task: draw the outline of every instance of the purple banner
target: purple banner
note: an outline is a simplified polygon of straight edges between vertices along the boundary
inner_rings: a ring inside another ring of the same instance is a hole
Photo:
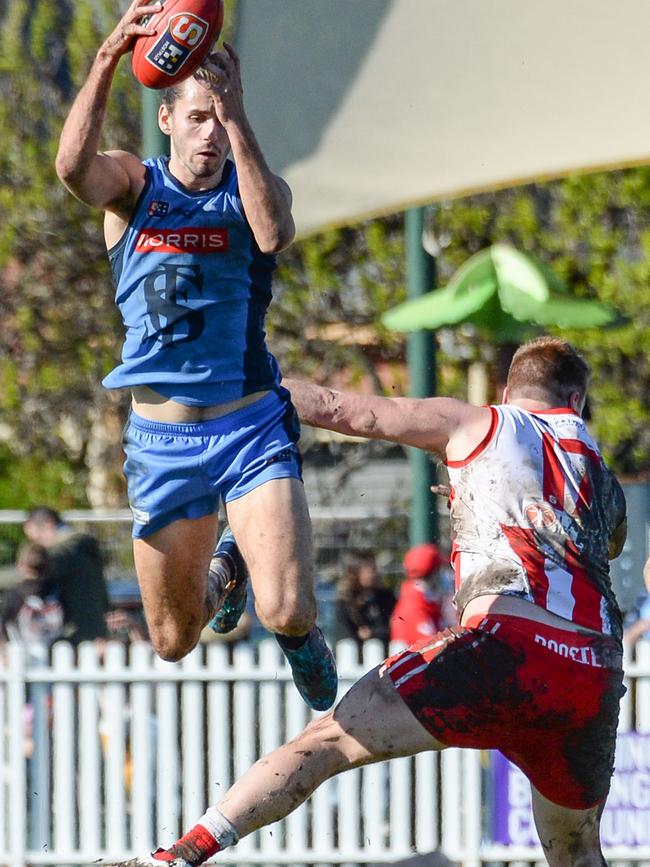
[[[650,845],[650,734],[629,732],[619,734],[617,740],[615,770],[609,795],[601,822],[601,839],[604,847]],[[498,752],[492,752],[490,761],[492,802],[491,819],[491,836],[493,842],[508,845],[538,846],[539,842],[532,817],[530,786],[525,775]]]

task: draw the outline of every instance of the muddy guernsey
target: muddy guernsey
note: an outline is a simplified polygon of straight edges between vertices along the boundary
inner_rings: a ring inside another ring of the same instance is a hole
[[[448,466],[452,489],[451,508],[454,539],[452,558],[456,576],[456,602],[460,613],[472,598],[485,594],[516,595],[580,626],[621,639],[621,616],[609,580],[608,549],[610,536],[625,517],[625,501],[621,487],[606,466],[582,419],[571,410],[562,408],[532,413],[510,405],[491,407],[492,425],[484,440],[465,461],[449,461]]]
[[[103,380],[107,388],[147,385],[166,397],[188,405],[206,406],[234,401],[248,394],[274,388],[278,378],[277,365],[265,346],[264,318],[271,299],[271,277],[276,265],[275,256],[261,253],[247,224],[239,194],[235,165],[227,160],[220,185],[208,191],[189,192],[169,173],[167,157],[146,160],[146,182],[126,231],[109,253],[116,289],[116,299],[127,331],[120,365]]]

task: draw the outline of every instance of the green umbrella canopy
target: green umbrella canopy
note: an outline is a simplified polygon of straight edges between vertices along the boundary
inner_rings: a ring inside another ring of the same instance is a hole
[[[461,266],[446,287],[401,304],[385,312],[382,317],[383,324],[392,331],[408,331],[432,329],[469,322],[490,332],[501,341],[518,341],[529,335],[532,326],[558,326],[568,328],[600,327],[617,319],[615,311],[597,302],[572,297],[563,283],[546,267],[508,245],[496,244],[476,254]]]

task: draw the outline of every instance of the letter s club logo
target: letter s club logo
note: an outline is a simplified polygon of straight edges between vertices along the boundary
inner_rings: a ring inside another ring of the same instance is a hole
[[[167,28],[147,54],[145,59],[165,74],[172,76],[176,75],[181,68],[202,43],[208,31],[208,22],[190,12],[184,12],[170,17]]]

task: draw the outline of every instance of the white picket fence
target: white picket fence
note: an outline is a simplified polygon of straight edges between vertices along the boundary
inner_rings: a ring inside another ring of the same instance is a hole
[[[265,641],[256,649],[242,644],[232,652],[222,645],[199,647],[181,663],[171,664],[156,659],[148,645],[107,644],[103,657],[94,645],[82,645],[77,656],[68,644],[56,644],[48,661],[16,644],[8,644],[0,673],[0,769],[0,864],[15,867],[30,865],[74,865],[121,860],[169,843],[198,818],[255,759],[301,731],[310,714],[296,692],[275,641]],[[317,865],[386,863],[437,849],[466,867],[542,859],[540,850],[504,848],[485,842],[481,753],[448,749],[442,755],[426,754],[349,772],[322,785],[310,800],[285,820],[251,836],[215,859],[216,863]],[[629,688],[623,707],[621,727],[650,731],[650,644],[639,645],[636,661],[626,665]],[[337,648],[342,693],[383,656],[380,644],[368,642],[360,665],[353,645],[344,641]],[[610,851],[613,862],[650,862],[650,847]]]

